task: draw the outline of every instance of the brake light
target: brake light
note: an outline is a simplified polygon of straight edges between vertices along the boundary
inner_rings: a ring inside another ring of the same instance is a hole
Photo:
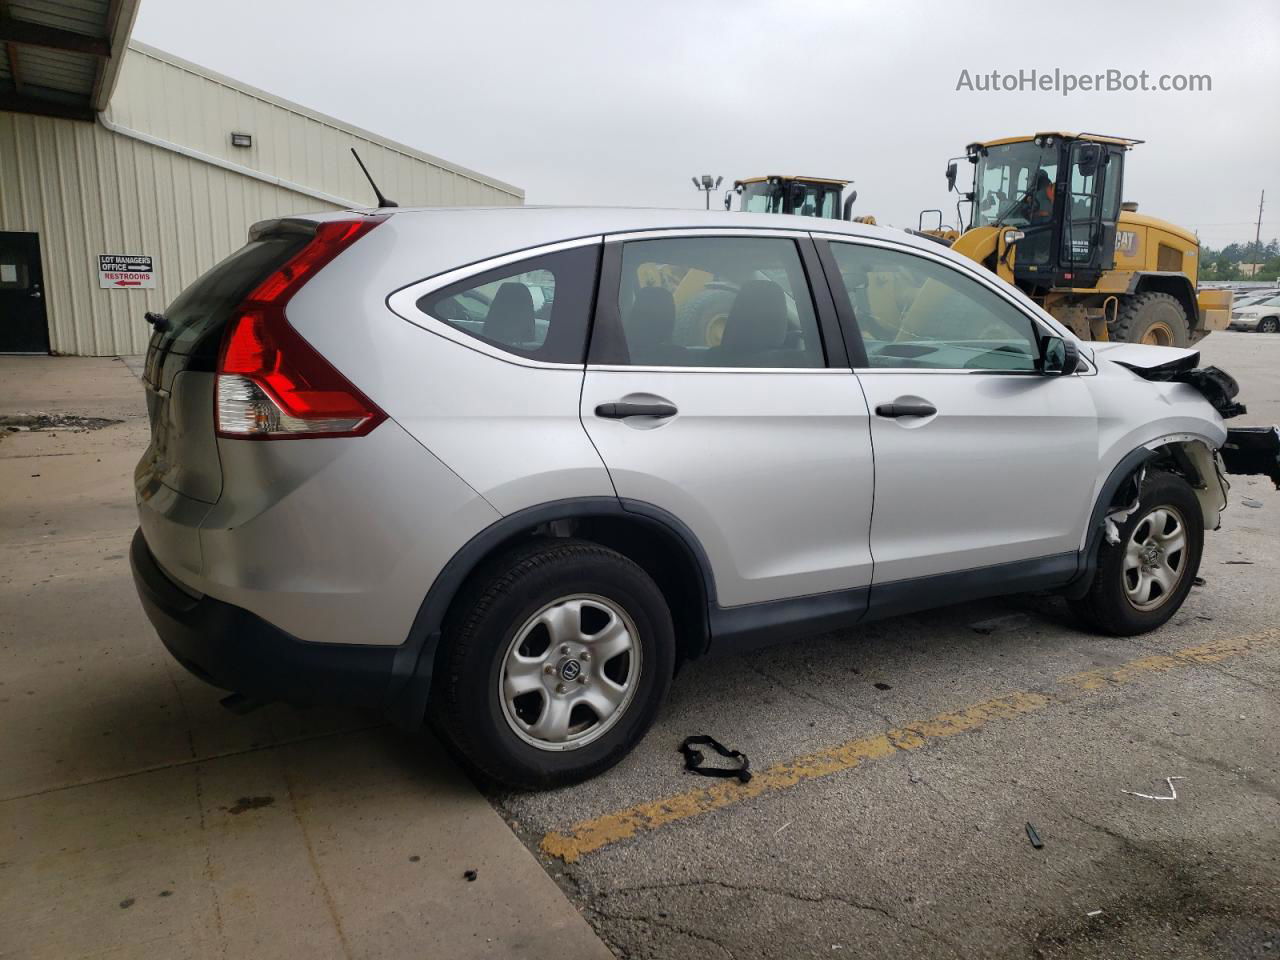
[[[218,436],[241,439],[270,439],[362,436],[384,421],[386,415],[336,369],[288,323],[284,310],[288,302],[320,269],[386,218],[369,217],[358,220],[331,221],[320,224],[312,240],[283,266],[263,280],[236,309],[224,335],[217,368],[216,423]]]

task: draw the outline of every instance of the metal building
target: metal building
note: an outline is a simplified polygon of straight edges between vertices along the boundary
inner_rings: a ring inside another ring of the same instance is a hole
[[[143,352],[150,332],[142,315],[160,310],[197,276],[243,243],[249,226],[259,220],[296,212],[373,206],[372,192],[349,154],[354,145],[386,195],[405,205],[502,205],[523,203],[523,190],[330,118],[129,39],[138,0],[8,0],[0,3],[0,351],[111,355]]]

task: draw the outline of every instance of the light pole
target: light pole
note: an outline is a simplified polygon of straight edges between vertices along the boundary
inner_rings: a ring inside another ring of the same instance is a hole
[[[711,175],[702,175],[701,178],[695,176],[691,178],[696,189],[705,193],[706,201],[706,209],[709,210],[710,206],[710,193],[719,187],[724,177],[718,176],[713,179]]]

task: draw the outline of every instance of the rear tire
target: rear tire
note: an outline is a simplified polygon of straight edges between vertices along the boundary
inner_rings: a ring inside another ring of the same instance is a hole
[[[1169,293],[1147,292],[1124,298],[1121,303],[1113,330],[1113,339],[1118,341],[1178,347],[1187,347],[1190,342],[1189,324],[1186,311],[1182,304]]]
[[[488,779],[519,789],[541,789],[574,783],[599,774],[621,760],[648,731],[669,688],[676,658],[671,615],[661,591],[643,569],[621,554],[588,541],[535,540],[501,556],[478,572],[458,599],[446,625],[432,704],[433,719],[462,759]]]
[[[1198,499],[1187,481],[1171,473],[1151,472],[1145,479],[1137,508],[1119,528],[1119,543],[1111,544],[1103,537],[1093,582],[1084,597],[1068,602],[1077,617],[1095,631],[1117,636],[1131,636],[1154,630],[1169,620],[1182,605],[1193,584],[1201,560],[1203,545],[1203,516]]]

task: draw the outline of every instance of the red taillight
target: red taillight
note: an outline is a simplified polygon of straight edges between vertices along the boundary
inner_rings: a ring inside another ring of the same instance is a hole
[[[265,279],[237,308],[224,334],[218,365],[216,415],[219,436],[248,439],[360,436],[369,432],[385,419],[385,414],[346,379],[286,321],[285,305],[311,277],[343,251],[384,219],[371,217],[358,220],[331,221],[320,224],[312,240],[283,266]]]

